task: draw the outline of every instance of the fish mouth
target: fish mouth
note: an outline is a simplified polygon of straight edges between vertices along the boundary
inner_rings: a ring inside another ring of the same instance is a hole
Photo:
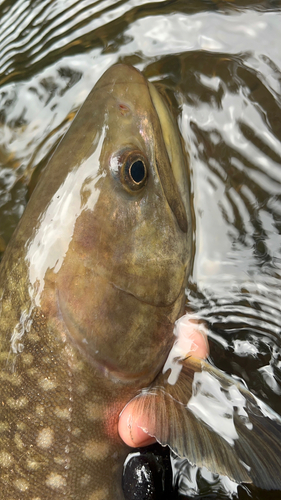
[[[89,363],[92,366],[102,375],[114,382],[133,383],[147,375],[145,371],[141,371],[133,374],[126,374],[119,369],[115,364],[107,360],[97,356],[98,350],[94,353],[90,352],[88,348],[89,344],[81,328],[72,320],[71,316],[66,309],[64,302],[60,296],[59,290],[57,290],[57,304],[58,316],[63,326],[63,332],[67,337],[71,343]]]
[[[182,272],[182,279],[178,286],[178,291],[173,299],[169,300],[162,300],[156,297],[155,301],[146,300],[144,295],[139,295],[135,292],[131,291],[129,287],[117,285],[116,282],[106,277],[106,273],[99,272],[95,269],[94,271],[91,266],[90,266],[85,263],[84,265],[91,275],[96,277],[101,280],[104,281],[113,288],[123,293],[132,297],[141,303],[150,306],[159,308],[164,307],[172,307],[177,301],[185,288],[185,284],[187,279],[187,266],[183,263],[184,272]],[[148,283],[147,289],[149,289],[152,283]],[[132,275],[132,282],[134,278]],[[102,268],[99,269],[102,271]]]
[[[72,346],[79,351],[80,355],[101,375],[115,383],[122,383],[126,385],[134,384],[147,380],[151,380],[151,374],[155,375],[156,371],[154,370],[155,366],[158,372],[163,364],[163,359],[166,359],[167,352],[162,357],[161,346],[159,348],[161,360],[161,366],[156,363],[152,371],[151,365],[147,365],[142,369],[132,371],[120,368],[118,360],[116,363],[111,358],[112,356],[103,352],[103,340],[98,338],[93,337],[89,339],[89,333],[83,325],[77,322],[69,305],[58,288],[56,290],[56,299],[58,315],[59,320],[62,326],[62,335],[67,337]],[[119,287],[112,282],[108,282],[108,285],[126,295],[131,296],[136,300],[145,304],[152,305],[140,299],[133,294]],[[126,356],[130,356],[130,349],[130,345],[123,349],[120,363],[126,359]],[[171,322],[167,319],[167,326],[171,326]]]
[[[109,286],[110,285],[117,290],[122,292],[133,297],[134,298],[138,301],[144,304],[155,307],[159,308],[164,307],[170,307],[174,305],[177,301],[179,298],[181,294],[183,289],[184,289],[185,277],[184,277],[180,286],[179,287],[179,291],[175,298],[169,302],[161,303],[162,302],[156,303],[154,303],[150,301],[146,301],[145,299],[130,291],[115,284],[114,282],[108,281]]]

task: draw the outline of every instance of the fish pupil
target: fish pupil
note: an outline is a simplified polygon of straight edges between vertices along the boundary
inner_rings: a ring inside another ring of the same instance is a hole
[[[142,161],[141,160],[137,160],[131,165],[130,170],[130,175],[133,181],[137,184],[141,183],[144,180],[146,172],[145,171],[145,167]]]

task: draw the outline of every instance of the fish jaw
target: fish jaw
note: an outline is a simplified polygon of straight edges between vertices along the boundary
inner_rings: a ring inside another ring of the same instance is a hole
[[[173,342],[173,329],[176,318],[182,313],[185,302],[184,289],[173,305],[169,307],[156,307],[141,301],[132,295],[120,289],[95,273],[87,273],[87,278],[80,289],[81,275],[78,268],[74,275],[70,273],[66,263],[57,275],[50,271],[45,275],[45,287],[41,297],[41,305],[40,309],[47,319],[48,329],[54,332],[56,336],[65,338],[67,342],[78,349],[87,362],[116,383],[120,382],[134,386],[142,386],[152,381],[163,365]]]

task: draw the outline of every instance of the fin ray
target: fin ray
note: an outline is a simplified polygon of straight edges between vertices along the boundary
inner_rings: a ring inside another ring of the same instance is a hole
[[[175,385],[168,384],[168,374],[160,374],[152,387],[143,390],[134,400],[134,413],[143,415],[144,428],[163,445],[167,445],[179,456],[187,459],[193,464],[207,467],[211,472],[226,475],[237,482],[253,482],[256,486],[266,489],[281,489],[281,418],[251,393],[241,384],[206,362],[193,357],[182,362],[182,369]]]

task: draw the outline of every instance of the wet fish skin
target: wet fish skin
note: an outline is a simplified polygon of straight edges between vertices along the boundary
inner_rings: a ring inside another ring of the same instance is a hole
[[[185,286],[191,259],[191,221],[188,197],[184,200],[182,194],[188,192],[184,158],[178,142],[174,143],[177,132],[171,131],[172,141],[166,148],[163,133],[167,117],[156,112],[157,104],[143,76],[133,68],[118,64],[108,70],[93,89],[55,153],[34,192],[21,221],[5,253],[0,270],[0,376],[1,398],[0,423],[0,490],[5,500],[44,500],[65,498],[79,500],[122,499],[121,482],[121,468],[127,449],[117,434],[118,415],[126,403],[143,386],[150,384],[163,365],[173,341],[173,323],[183,310]],[[122,166],[131,159],[144,161],[147,176],[141,188],[135,187]],[[169,163],[179,157],[182,170],[176,172]]]

